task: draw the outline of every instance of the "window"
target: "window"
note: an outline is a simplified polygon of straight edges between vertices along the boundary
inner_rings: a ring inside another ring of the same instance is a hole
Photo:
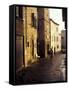
[[[32,27],[36,28],[37,27],[36,23],[36,19],[34,15],[34,14],[33,12],[31,17],[32,19]]]
[[[22,24],[24,24],[23,19],[23,7],[21,6],[16,6],[16,34],[24,35],[23,34],[24,30],[23,32],[24,25]]]
[[[57,48],[59,48],[59,45],[57,45]]]
[[[58,32],[58,27],[56,27],[56,31]]]
[[[16,17],[19,18],[23,18],[23,8],[19,6],[19,8],[17,5],[16,10]]]
[[[65,37],[61,37],[62,41],[64,38]]]
[[[52,37],[52,42],[53,40],[53,35]]]
[[[23,11],[22,7],[19,7],[19,17],[22,18],[23,16],[23,12],[22,9]]]
[[[17,5],[16,10],[16,17],[20,16],[19,15],[19,7]]]
[[[55,40],[55,35],[54,37],[54,42]]]
[[[58,42],[58,38],[57,36],[57,40]]]
[[[27,47],[29,47],[29,42],[27,42]]]

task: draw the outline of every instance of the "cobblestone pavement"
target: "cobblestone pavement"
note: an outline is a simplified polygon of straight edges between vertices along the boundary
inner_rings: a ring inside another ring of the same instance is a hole
[[[18,81],[19,83],[19,81],[23,83],[46,83],[60,81],[65,81],[66,79],[66,68],[65,64],[66,56],[65,54],[57,54],[52,58],[48,58],[47,60],[44,58],[40,59],[36,62],[31,65],[31,66],[20,72],[17,79]]]

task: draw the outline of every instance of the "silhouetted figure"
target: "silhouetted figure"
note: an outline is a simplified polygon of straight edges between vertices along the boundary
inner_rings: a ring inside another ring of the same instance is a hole
[[[53,55],[53,51],[51,47],[50,52],[50,56],[52,59]]]

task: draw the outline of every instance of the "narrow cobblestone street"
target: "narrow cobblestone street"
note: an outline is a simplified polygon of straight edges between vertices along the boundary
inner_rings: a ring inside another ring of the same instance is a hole
[[[66,74],[65,70],[66,72],[65,61],[65,56],[66,58],[65,54],[55,54],[57,55],[53,56],[54,57],[50,59],[49,57],[47,60],[44,58],[40,59],[36,62],[31,65],[31,67],[29,67],[19,73],[18,80],[18,81],[22,81],[24,83],[42,83],[46,82],[44,83],[52,82],[61,81],[65,81],[66,79],[66,75],[64,74]]]

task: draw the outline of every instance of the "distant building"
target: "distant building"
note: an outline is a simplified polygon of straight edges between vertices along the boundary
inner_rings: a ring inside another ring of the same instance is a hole
[[[62,49],[66,49],[66,30],[62,30],[61,33],[61,47]]]
[[[50,40],[50,45],[53,50],[54,53],[60,51],[61,49],[61,34],[59,34],[59,24],[58,24],[51,19],[50,20],[50,36],[51,40],[50,38],[51,42]]]
[[[62,32],[58,33],[58,42],[57,40],[58,48],[59,53],[61,50],[61,33]]]
[[[37,29],[38,33],[38,38],[37,36],[38,40],[37,38],[38,42],[37,40],[38,46],[37,47],[38,55],[42,58],[49,56],[48,55],[48,51],[50,47],[50,38],[49,25],[49,10],[46,8],[39,8],[37,9],[38,13],[38,31]]]
[[[65,29],[67,29],[67,8],[63,8],[62,11],[62,18],[65,23]]]

